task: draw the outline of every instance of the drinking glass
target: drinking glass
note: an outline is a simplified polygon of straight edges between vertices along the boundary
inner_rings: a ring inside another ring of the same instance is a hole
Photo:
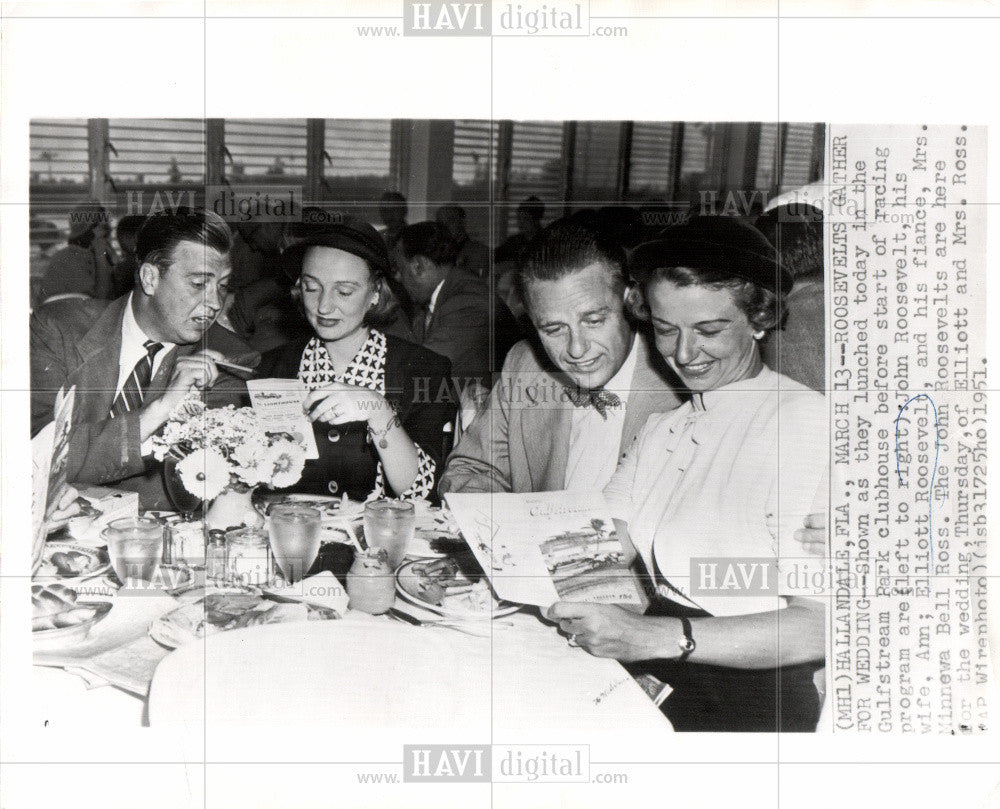
[[[203,520],[183,519],[168,525],[163,557],[163,563],[189,567],[195,569],[203,569],[205,565],[206,529]]]
[[[113,521],[102,533],[102,537],[107,541],[110,560],[118,577],[126,587],[133,586],[148,586],[153,579],[162,558],[164,539],[164,526],[159,520],[148,518],[125,518]]]
[[[286,581],[290,584],[300,581],[316,559],[319,550],[321,526],[319,510],[305,505],[291,503],[271,506],[268,518],[268,530],[271,548],[275,559]]]
[[[416,517],[413,502],[389,499],[377,499],[366,504],[364,514],[364,533],[366,542],[369,548],[382,548],[387,551],[389,567],[394,571],[402,562],[408,546],[414,535]]]
[[[225,534],[226,546],[226,585],[269,587],[275,585],[274,559],[269,543],[268,533],[261,528],[249,527],[230,531]]]

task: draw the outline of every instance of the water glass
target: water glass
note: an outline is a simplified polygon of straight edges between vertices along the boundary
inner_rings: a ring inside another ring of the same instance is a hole
[[[366,504],[364,514],[364,530],[365,540],[369,548],[382,548],[387,551],[389,567],[394,570],[400,565],[405,556],[407,548],[414,535],[416,517],[413,502],[389,499],[377,499]]]
[[[168,525],[167,530],[168,534],[163,556],[163,563],[199,569],[204,568],[205,563],[206,539],[206,528],[203,520],[182,520]]]
[[[126,518],[113,521],[102,533],[102,538],[106,540],[110,559],[118,577],[126,587],[136,587],[149,586],[155,575],[162,558],[164,541],[164,526],[158,519],[146,518]]]
[[[317,509],[301,504],[290,503],[271,506],[268,516],[268,529],[270,544],[275,560],[287,583],[292,584],[302,579],[314,562],[319,552],[321,528],[320,513]]]

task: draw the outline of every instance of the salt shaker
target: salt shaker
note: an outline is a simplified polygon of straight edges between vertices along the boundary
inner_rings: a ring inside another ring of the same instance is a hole
[[[226,570],[226,555],[225,532],[219,529],[210,529],[206,550],[205,570],[206,581],[220,586],[225,582]]]

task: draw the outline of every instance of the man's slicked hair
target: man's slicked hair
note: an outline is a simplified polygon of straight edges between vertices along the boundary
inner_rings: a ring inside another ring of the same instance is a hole
[[[522,268],[517,277],[518,287],[523,300],[527,301],[526,293],[531,281],[556,281],[598,262],[607,269],[616,292],[621,293],[627,286],[626,253],[621,245],[605,233],[571,220],[564,219],[557,221],[546,227],[532,243]]]
[[[164,271],[168,269],[174,248],[181,242],[192,242],[226,255],[230,252],[233,243],[231,231],[222,217],[215,213],[204,209],[182,206],[174,210],[151,215],[147,217],[138,234],[136,242],[136,254],[139,264],[150,263]]]
[[[404,257],[409,261],[415,257],[421,255],[429,259],[436,265],[450,267],[454,266],[461,249],[444,226],[434,221],[426,221],[404,227],[400,233],[398,244]]]

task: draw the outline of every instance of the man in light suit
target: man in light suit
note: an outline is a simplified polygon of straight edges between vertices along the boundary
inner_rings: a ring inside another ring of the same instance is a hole
[[[148,218],[137,237],[138,283],[132,293],[113,301],[85,300],[57,301],[39,308],[31,317],[30,338],[32,435],[51,421],[57,391],[77,386],[68,460],[69,483],[111,485],[139,492],[142,509],[171,508],[161,482],[160,466],[151,459],[149,439],[164,425],[173,409],[193,391],[204,391],[207,402],[215,406],[240,401],[244,383],[220,369],[215,362],[224,359],[243,366],[253,366],[260,358],[241,339],[214,323],[222,305],[230,272],[231,233],[222,218],[205,210],[180,209]]]
[[[524,340],[512,349],[484,410],[474,420],[449,458],[440,483],[440,492],[512,492],[604,489],[624,451],[629,447],[651,413],[668,411],[681,404],[662,359],[634,329],[625,309],[633,292],[627,285],[624,250],[607,237],[577,223],[557,222],[545,229],[528,256],[520,277],[522,294],[542,349]]]

